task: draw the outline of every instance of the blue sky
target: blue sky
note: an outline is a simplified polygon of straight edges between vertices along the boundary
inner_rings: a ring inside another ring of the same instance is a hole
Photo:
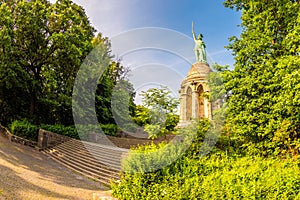
[[[170,37],[177,38],[178,35],[183,34],[186,38],[179,36],[180,40],[173,38],[173,43],[180,43],[185,44],[185,47],[174,46],[167,49],[183,48],[190,53],[189,62],[179,57],[157,49],[141,49],[121,55],[115,55],[122,60],[122,65],[132,68],[130,79],[138,93],[142,90],[159,85],[166,85],[173,91],[174,96],[178,96],[178,91],[181,81],[186,75],[194,58],[193,47],[193,43],[191,31],[191,24],[194,20],[196,34],[202,33],[206,44],[209,63],[229,64],[232,69],[234,61],[233,57],[229,51],[224,48],[229,43],[228,38],[232,36],[239,36],[241,30],[238,26],[240,23],[240,13],[223,6],[223,0],[129,0],[74,0],[74,2],[82,6],[85,10],[91,22],[95,28],[105,36],[109,37],[112,41],[113,49],[125,49],[138,41],[143,43],[150,44],[158,40],[163,43]],[[134,29],[141,29],[145,27],[153,27],[162,28],[162,31],[158,34],[157,38],[147,35],[137,35],[133,34],[125,36],[127,31]],[[120,34],[124,41],[115,43],[116,38],[120,39]],[[165,32],[173,36],[167,36],[163,35]],[[166,42],[165,46],[171,44]],[[168,29],[168,31],[163,30]],[[173,31],[173,33],[168,32]]]
[[[120,33],[134,28],[151,27],[159,27],[166,28],[178,31],[191,37],[191,22],[195,21],[195,33],[202,33],[207,47],[207,51],[214,61],[223,64],[228,64],[233,65],[233,58],[230,53],[223,47],[228,45],[228,38],[235,35],[237,36],[241,33],[238,24],[240,24],[240,13],[230,9],[223,7],[223,0],[148,0],[150,1],[142,0],[74,0],[75,3],[82,5],[90,19],[90,20],[97,30],[101,32],[106,36],[110,38]]]

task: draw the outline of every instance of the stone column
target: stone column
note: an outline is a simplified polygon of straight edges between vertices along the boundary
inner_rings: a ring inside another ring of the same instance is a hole
[[[198,92],[194,89],[193,88],[192,97],[192,118],[198,118]]]
[[[187,120],[186,113],[187,112],[186,109],[186,93],[179,95],[181,96],[180,99],[180,121],[182,122]]]
[[[210,119],[209,112],[209,103],[207,98],[204,98],[204,117]]]

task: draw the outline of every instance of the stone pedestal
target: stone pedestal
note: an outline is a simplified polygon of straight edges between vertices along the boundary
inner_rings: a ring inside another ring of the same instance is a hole
[[[207,63],[196,62],[198,63],[193,64],[186,78],[182,82],[181,87],[179,91],[180,95],[180,121],[178,126],[181,127],[188,125],[190,120],[194,118],[205,118],[212,119],[212,111],[211,113],[212,106],[210,101],[206,98],[204,94],[210,92],[208,84],[207,75],[212,71]]]

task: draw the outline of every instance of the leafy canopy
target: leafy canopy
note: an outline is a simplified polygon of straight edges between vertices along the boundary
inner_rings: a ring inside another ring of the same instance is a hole
[[[257,1],[251,0],[226,0],[225,5],[242,11],[242,33],[240,38],[234,37],[231,38],[231,43],[228,47],[233,53],[235,57],[235,67],[232,73],[227,74],[226,81],[226,88],[229,94],[227,116],[227,130],[234,140],[238,141],[238,145],[242,144],[247,147],[257,150],[263,154],[276,153],[274,154],[287,153],[294,155],[298,154],[299,149],[300,111],[300,96],[299,92],[300,82],[300,74],[299,72],[300,60],[299,54],[300,50],[300,40],[299,36],[300,24],[300,6],[299,1],[283,0],[282,1],[268,0]]]
[[[0,115],[0,123],[7,125],[15,120],[26,118],[35,124],[47,123],[48,124],[60,124],[69,125],[73,124],[72,107],[72,98],[73,88],[78,71],[83,62],[93,49],[97,48],[98,55],[98,61],[92,64],[107,63],[103,68],[107,68],[101,77],[93,77],[94,79],[85,80],[87,85],[94,81],[97,85],[95,98],[92,100],[95,101],[98,120],[102,123],[114,123],[111,108],[111,98],[113,89],[117,82],[123,78],[126,70],[119,62],[113,62],[110,53],[110,44],[108,39],[99,34],[96,37],[94,34],[96,30],[92,27],[87,17],[83,8],[74,3],[70,0],[58,0],[53,4],[46,0],[34,0],[30,1],[22,0],[10,1],[0,0],[0,106],[1,110]],[[130,101],[132,108],[133,98],[132,93]],[[95,91],[86,90],[85,93]],[[84,113],[81,109],[80,115]]]
[[[137,115],[144,117],[145,121],[149,123],[145,125],[145,129],[149,134],[149,138],[153,139],[159,136],[168,134],[170,131],[174,131],[176,126],[179,121],[179,116],[175,114],[177,108],[179,103],[178,99],[172,97],[171,92],[166,86],[160,86],[160,88],[151,88],[146,91],[142,91],[140,95],[142,96],[142,102],[145,107],[150,110],[148,111],[140,108],[141,112]],[[149,113],[149,117],[145,116]]]
[[[37,122],[53,121],[52,123],[59,122],[67,124],[72,122],[70,109],[72,89],[75,77],[78,69],[82,61],[92,48],[91,40],[94,36],[95,29],[91,25],[82,7],[75,4],[69,0],[59,0],[52,4],[46,0],[24,1],[26,0],[6,1],[1,0],[0,5],[1,24],[0,31],[1,39],[0,50],[1,54],[0,63],[0,104],[4,112],[1,112],[0,122],[6,123],[17,118],[29,118]],[[50,113],[50,117],[45,116],[45,113]]]

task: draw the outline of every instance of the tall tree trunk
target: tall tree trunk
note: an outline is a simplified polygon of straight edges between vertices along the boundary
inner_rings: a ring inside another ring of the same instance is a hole
[[[36,100],[34,93],[35,92],[31,92],[30,99],[30,108],[29,113],[31,117],[35,114],[35,106],[36,108],[35,102],[36,104],[35,98]]]

